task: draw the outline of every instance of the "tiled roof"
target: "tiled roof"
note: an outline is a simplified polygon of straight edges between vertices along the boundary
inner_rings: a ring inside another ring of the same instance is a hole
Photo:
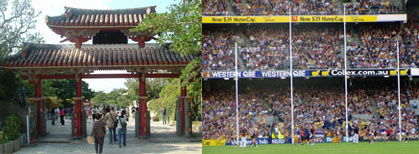
[[[77,49],[72,45],[33,44],[26,44],[24,49],[21,54],[17,54],[6,58],[0,63],[0,67],[7,68],[25,68],[34,67],[49,68],[66,66],[64,67],[109,67],[107,68],[126,66],[166,66],[187,65],[194,57],[189,55],[182,56],[176,53],[169,51],[166,47],[159,46],[139,48],[137,44],[105,45],[83,45],[81,49]]]
[[[63,26],[81,26],[85,27],[90,26],[88,27],[95,26],[105,26],[112,27],[116,26],[121,27],[136,27],[139,23],[143,21],[146,16],[152,13],[155,13],[155,6],[148,6],[150,7],[136,8],[127,9],[105,10],[84,9],[65,7],[65,11],[64,15],[51,17],[47,16],[46,18],[46,22],[48,26],[54,26],[58,27]]]

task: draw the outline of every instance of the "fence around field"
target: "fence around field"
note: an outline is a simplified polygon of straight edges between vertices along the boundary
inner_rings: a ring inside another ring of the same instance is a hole
[[[345,136],[335,137],[329,137],[320,135],[315,137],[314,140],[315,143],[336,143],[345,142],[346,138]],[[291,144],[291,138],[285,139],[280,139],[276,138],[272,139],[268,138],[258,138],[257,140],[257,144]],[[202,146],[224,146],[235,145],[235,142],[231,141],[219,140],[202,140]],[[419,140],[419,134],[414,134],[416,135],[408,135],[407,138],[409,140]],[[374,139],[376,141],[384,141],[384,140],[382,136],[375,136]],[[360,136],[359,141],[368,141],[368,137],[361,137]],[[252,143],[252,139],[247,138],[249,139],[246,140],[246,144],[249,145]],[[349,142],[353,142],[353,136],[349,136]],[[398,141],[396,140],[398,139],[394,138],[389,141]],[[307,143],[307,140],[303,141]]]

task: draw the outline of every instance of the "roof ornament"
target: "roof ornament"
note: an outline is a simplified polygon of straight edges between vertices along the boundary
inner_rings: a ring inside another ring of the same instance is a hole
[[[65,18],[68,19],[71,17],[70,10],[71,10],[70,7],[66,7],[65,5],[64,9],[65,7]]]

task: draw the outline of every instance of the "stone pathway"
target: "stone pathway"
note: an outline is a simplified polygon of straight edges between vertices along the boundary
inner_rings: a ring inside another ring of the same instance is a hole
[[[104,144],[104,154],[119,153],[119,154],[126,153],[167,153],[190,154],[202,153],[202,147],[200,142],[191,142],[191,138],[179,137],[175,134],[176,129],[175,126],[164,125],[160,122],[151,122],[151,135],[149,139],[141,139],[135,138],[135,126],[134,121],[131,117],[127,129],[127,147],[120,148],[116,145],[109,145],[109,138],[106,136]],[[36,153],[46,153],[75,154],[95,153],[94,145],[87,144],[86,140],[71,140],[71,120],[66,119],[65,125],[51,125],[51,121],[47,121],[47,129],[48,135],[40,140],[46,140],[48,143],[39,143],[35,146],[27,147],[22,148],[17,154]],[[87,133],[90,134],[92,126],[92,119],[87,119]],[[199,135],[192,139],[198,141]],[[67,141],[68,138],[72,142],[59,142],[62,141]]]

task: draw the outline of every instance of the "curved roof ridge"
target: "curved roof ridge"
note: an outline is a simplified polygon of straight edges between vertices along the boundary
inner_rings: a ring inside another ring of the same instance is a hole
[[[96,14],[113,13],[118,13],[116,14],[123,13],[135,13],[148,14],[157,12],[155,11],[155,7],[157,6],[148,6],[146,7],[129,8],[119,9],[90,9],[80,8],[68,7],[64,7],[65,9],[65,13],[76,14]]]

